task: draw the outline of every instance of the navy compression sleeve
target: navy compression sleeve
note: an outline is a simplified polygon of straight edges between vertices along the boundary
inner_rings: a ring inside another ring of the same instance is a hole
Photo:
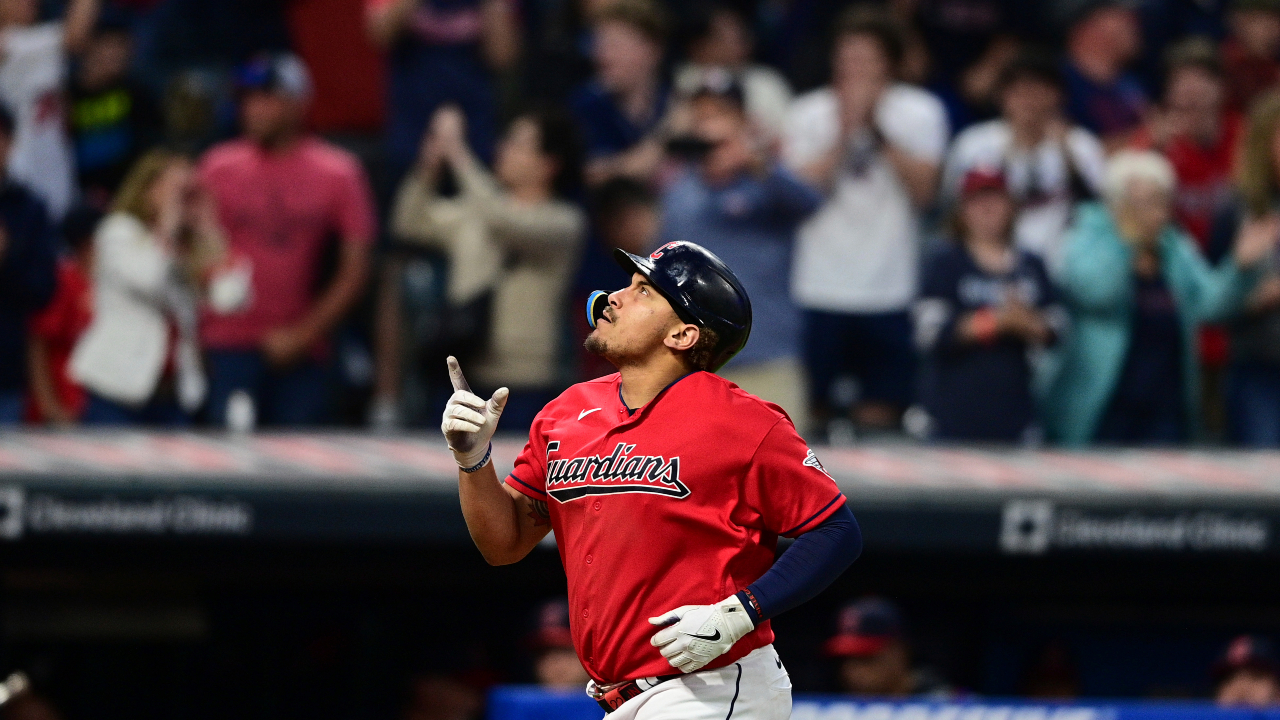
[[[855,561],[862,551],[862,537],[856,519],[846,504],[820,525],[798,537],[763,576],[737,595],[756,625],[813,598],[838,577]]]

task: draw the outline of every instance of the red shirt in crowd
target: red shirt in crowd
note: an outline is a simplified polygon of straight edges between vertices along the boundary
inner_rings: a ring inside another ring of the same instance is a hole
[[[1149,128],[1145,127],[1134,136],[1133,143],[1138,148],[1160,150],[1172,164],[1177,178],[1177,195],[1175,199],[1175,212],[1177,220],[1197,241],[1202,249],[1206,247],[1213,219],[1216,213],[1230,204],[1233,185],[1232,174],[1235,154],[1243,126],[1242,117],[1236,112],[1227,112],[1222,121],[1222,130],[1215,144],[1205,145],[1190,137],[1183,135],[1173,137],[1161,148],[1155,148]]]
[[[76,418],[83,412],[87,399],[85,391],[68,376],[68,361],[77,342],[92,320],[93,312],[92,281],[79,263],[69,258],[63,258],[58,265],[56,292],[49,305],[30,320],[31,337],[43,339],[47,350],[47,358],[56,396],[63,407]],[[28,420],[39,423],[47,420],[33,396],[28,403]]]
[[[649,638],[659,629],[646,620],[683,605],[717,603],[759,579],[773,564],[778,536],[795,537],[817,526],[844,505],[844,497],[780,407],[757,398],[710,372],[694,372],[673,383],[644,407],[631,412],[621,399],[621,379],[617,373],[573,386],[541,410],[530,429],[530,439],[505,482],[530,498],[546,502],[568,581],[571,631],[577,653],[591,677],[603,683],[676,673]],[[722,667],[773,641],[771,626],[766,620],[706,667]]]
[[[1177,179],[1177,187],[1174,207],[1176,219],[1198,243],[1202,250],[1206,250],[1214,216],[1232,202],[1234,157],[1243,128],[1243,120],[1237,112],[1228,112],[1223,119],[1221,132],[1216,144],[1205,145],[1186,135],[1171,138],[1161,150],[1173,166]],[[1206,326],[1200,330],[1200,352],[1202,361],[1213,367],[1224,366],[1228,358],[1228,338],[1224,329],[1218,326]],[[1154,145],[1148,128],[1144,127],[1132,140],[1137,147],[1150,148]]]
[[[199,176],[205,188],[213,195],[227,239],[230,265],[249,263],[253,268],[247,305],[225,315],[205,311],[201,331],[204,347],[221,350],[256,349],[268,331],[300,322],[309,311],[315,295],[321,257],[328,241],[335,238],[342,242],[371,243],[375,232],[374,210],[367,178],[358,160],[349,153],[316,138],[304,138],[284,152],[267,152],[255,143],[241,139],[220,144],[207,152],[200,163]]]
[[[1249,53],[1235,39],[1229,39],[1222,43],[1221,52],[1224,74],[1228,89],[1228,107],[1237,112],[1247,112],[1254,98],[1265,91],[1275,88],[1280,81],[1280,62],[1273,58],[1261,57]]]

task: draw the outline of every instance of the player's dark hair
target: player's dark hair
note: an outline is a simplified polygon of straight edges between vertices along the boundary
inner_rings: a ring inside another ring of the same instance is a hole
[[[835,39],[840,39],[859,35],[868,36],[876,41],[895,72],[901,65],[905,52],[906,44],[905,33],[897,21],[883,9],[875,5],[858,4],[849,8],[840,15],[835,26]]]
[[[540,106],[522,112],[516,119],[530,119],[538,128],[540,149],[543,154],[552,157],[559,166],[553,180],[553,192],[561,199],[571,199],[581,186],[583,161],[583,151],[577,126],[571,117],[563,110],[554,107]]]
[[[700,331],[699,338],[693,347],[686,353],[686,362],[695,370],[708,370],[720,340],[718,334],[713,330],[704,326],[698,326]]]

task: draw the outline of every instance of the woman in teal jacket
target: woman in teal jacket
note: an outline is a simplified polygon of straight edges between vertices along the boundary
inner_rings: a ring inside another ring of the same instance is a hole
[[[1044,405],[1045,423],[1054,441],[1075,447],[1096,441],[1148,444],[1177,442],[1194,437],[1199,404],[1196,329],[1200,323],[1223,319],[1237,312],[1257,277],[1253,268],[1276,242],[1273,234],[1242,231],[1232,254],[1212,269],[1203,258],[1192,240],[1174,225],[1170,215],[1175,178],[1167,160],[1155,152],[1119,152],[1109,163],[1106,186],[1107,202],[1080,205],[1068,237],[1062,284],[1073,318],[1060,369]]]

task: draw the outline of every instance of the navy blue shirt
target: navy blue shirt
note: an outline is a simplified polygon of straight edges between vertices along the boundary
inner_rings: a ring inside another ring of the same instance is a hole
[[[0,392],[22,391],[26,386],[26,342],[29,318],[48,304],[55,291],[57,253],[54,234],[44,205],[23,187],[9,182],[0,189],[0,222],[6,236],[5,247],[0,252]]]
[[[1103,138],[1133,130],[1141,124],[1148,105],[1146,92],[1137,78],[1130,74],[1123,74],[1109,85],[1100,85],[1085,76],[1070,62],[1063,64],[1063,75],[1066,86],[1066,111],[1068,116],[1086,129]]]
[[[1157,444],[1174,443],[1185,439],[1185,413],[1183,367],[1183,330],[1175,301],[1162,276],[1136,279],[1129,347],[1124,366],[1095,438],[1098,442],[1126,444]]]
[[[583,135],[588,157],[595,158],[612,155],[628,150],[638,143],[658,125],[666,111],[667,93],[665,87],[657,93],[654,105],[647,120],[641,124],[634,123],[617,104],[613,97],[598,81],[592,80],[576,90],[570,100],[571,113],[578,122]]]
[[[414,161],[427,123],[437,108],[448,103],[458,104],[466,116],[468,142],[472,150],[486,162],[490,160],[497,133],[497,105],[492,76],[483,59],[480,44],[481,13],[479,0],[425,0],[414,13],[406,31],[388,55],[388,94],[387,141],[394,177],[398,178]]]
[[[957,341],[956,332],[960,319],[983,308],[998,309],[1011,294],[1019,298],[1024,304],[1045,310],[1057,304],[1057,296],[1040,258],[1018,250],[1011,270],[1003,274],[990,274],[978,266],[964,247],[949,245],[926,260],[923,274],[921,298],[916,307],[917,336],[927,356],[921,397],[935,424],[934,436],[940,439],[1018,442],[1034,424],[1031,368],[1027,356],[1028,344],[1019,339],[1003,335],[988,345]]]
[[[751,301],[753,318],[751,335],[745,348],[730,362],[730,367],[798,356],[800,314],[790,298],[790,272],[792,243],[797,226],[823,203],[823,195],[777,164],[765,176],[743,175],[721,187],[709,187],[695,167],[686,168],[664,194],[662,242],[682,240],[698,243],[720,257],[740,279]]]

